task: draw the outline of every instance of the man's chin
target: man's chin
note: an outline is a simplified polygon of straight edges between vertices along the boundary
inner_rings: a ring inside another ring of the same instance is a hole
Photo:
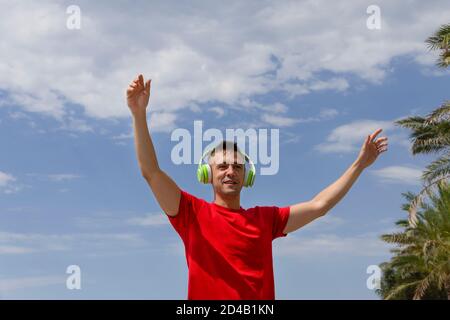
[[[242,189],[236,188],[230,188],[224,187],[226,188],[221,188],[220,193],[221,193],[225,195],[239,195],[241,190]]]

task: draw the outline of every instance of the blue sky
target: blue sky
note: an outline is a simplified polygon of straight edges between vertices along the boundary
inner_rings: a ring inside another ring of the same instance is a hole
[[[124,99],[126,84],[139,72],[153,79],[149,121],[160,165],[186,191],[211,201],[212,189],[196,182],[196,165],[173,165],[170,155],[172,148],[171,133],[177,128],[185,128],[193,133],[194,120],[202,120],[204,128],[278,129],[280,133],[280,165],[277,175],[257,176],[255,186],[242,192],[242,206],[269,205],[285,206],[309,200],[340,176],[355,159],[366,134],[381,126],[390,140],[389,150],[364,172],[344,199],[324,217],[274,243],[275,286],[277,299],[378,299],[366,286],[367,267],[389,259],[389,248],[378,239],[381,234],[394,230],[394,221],[404,217],[402,192],[420,190],[419,174],[432,157],[410,155],[408,132],[393,125],[393,121],[411,115],[425,115],[448,99],[449,73],[434,67],[436,55],[427,51],[424,40],[450,17],[450,5],[445,1],[395,3],[380,0],[381,30],[366,29],[368,1],[315,2],[259,1],[217,3],[193,1],[189,6],[173,2],[144,2],[131,6],[125,1],[111,3],[78,1],[81,12],[81,30],[66,29],[66,9],[72,2],[31,2],[23,1],[0,13],[2,40],[0,47],[0,186],[0,299],[63,299],[185,299],[187,294],[187,269],[181,240],[163,215],[140,172],[136,161],[130,114]],[[81,267],[82,290],[68,290],[65,284],[69,264]]]

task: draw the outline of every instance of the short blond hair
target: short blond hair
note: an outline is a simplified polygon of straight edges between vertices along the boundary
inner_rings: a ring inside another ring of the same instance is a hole
[[[209,153],[208,160],[208,164],[212,165],[213,164],[212,160],[216,153],[220,151],[222,151],[225,153],[229,151],[232,151],[237,154],[240,155],[241,159],[238,159],[237,163],[245,164],[246,157],[244,153],[238,147],[236,142],[227,140],[223,140],[223,141],[216,145]],[[241,162],[238,161],[241,160]]]

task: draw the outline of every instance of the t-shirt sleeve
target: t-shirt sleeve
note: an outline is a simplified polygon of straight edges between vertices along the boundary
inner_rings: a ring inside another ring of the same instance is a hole
[[[282,232],[286,226],[289,217],[290,211],[290,207],[288,206],[286,207],[273,207],[273,211],[272,232],[272,240],[273,240],[279,237],[284,237],[288,234]]]
[[[181,194],[178,212],[176,216],[172,217],[168,215],[169,220],[172,225],[177,232],[184,241],[189,227],[195,217],[196,213],[200,208],[204,201],[196,197],[181,189]]]

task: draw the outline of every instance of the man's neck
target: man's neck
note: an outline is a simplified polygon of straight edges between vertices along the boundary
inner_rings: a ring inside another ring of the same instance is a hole
[[[214,201],[215,204],[231,209],[235,210],[239,210],[240,208],[240,195],[236,196],[228,197],[218,194],[215,194]]]

